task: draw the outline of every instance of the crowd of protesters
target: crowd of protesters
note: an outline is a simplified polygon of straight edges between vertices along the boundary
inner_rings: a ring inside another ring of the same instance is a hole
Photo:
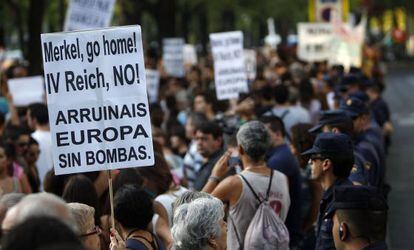
[[[161,76],[158,102],[150,104],[150,109],[155,156],[155,166],[116,170],[112,171],[113,182],[115,228],[111,227],[111,212],[108,191],[108,175],[107,171],[55,176],[53,168],[47,104],[34,103],[25,108],[15,106],[6,85],[9,79],[27,76],[26,66],[20,61],[6,61],[1,64],[0,131],[0,214],[2,249],[227,249],[243,249],[245,236],[259,203],[265,196],[273,210],[285,224],[289,234],[289,249],[360,249],[374,245],[385,248],[386,204],[384,198],[389,190],[385,177],[385,159],[393,128],[388,107],[380,95],[386,86],[382,73],[377,64],[371,62],[365,67],[345,69],[340,65],[329,66],[325,63],[305,63],[297,59],[293,51],[281,49],[277,50],[257,49],[257,77],[249,81],[249,92],[240,94],[238,99],[218,101],[215,95],[213,60],[211,56],[201,57],[197,65],[185,65],[186,73],[185,78],[173,78],[166,75],[154,50],[147,50],[146,68],[160,70]]]

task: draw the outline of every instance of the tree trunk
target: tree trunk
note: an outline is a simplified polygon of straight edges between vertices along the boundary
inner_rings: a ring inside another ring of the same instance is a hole
[[[44,0],[30,0],[29,7],[28,29],[29,38],[27,46],[27,58],[29,62],[29,74],[32,75],[42,74],[42,69],[41,64],[42,66],[41,43],[40,36],[42,29],[42,25],[45,5],[44,7]]]
[[[189,36],[189,28],[191,21],[191,13],[187,5],[186,5],[182,11],[181,16],[181,34],[187,43],[188,42]]]
[[[58,9],[60,18],[59,16],[59,29],[63,31],[66,14],[65,7],[65,0],[59,0],[59,4]]]
[[[128,25],[141,24],[142,20],[142,10],[144,9],[143,2],[144,1],[137,1],[133,0],[131,1],[123,0],[125,1],[120,1],[122,14],[121,17],[121,24],[124,25]]]
[[[221,16],[222,22],[222,31],[231,31],[235,29],[235,18],[234,11],[231,9],[227,9],[223,11]]]
[[[176,32],[175,4],[176,0],[159,0],[158,5],[158,12],[157,21],[159,33],[159,41],[161,42],[163,38],[172,37],[176,36]]]
[[[24,55],[26,50],[25,49],[24,34],[24,30],[22,20],[22,14],[21,9],[19,5],[13,1],[10,0],[6,2],[9,6],[11,10],[15,15],[15,20],[18,32],[18,34],[19,46],[23,53]]]
[[[5,33],[4,22],[0,22],[0,48],[3,47],[5,47]],[[0,13],[4,13],[5,12],[5,8],[3,4],[1,4],[0,7]]]

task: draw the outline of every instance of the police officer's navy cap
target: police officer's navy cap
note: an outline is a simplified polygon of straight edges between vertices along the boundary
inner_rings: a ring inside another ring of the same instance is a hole
[[[334,194],[333,209],[365,209],[375,211],[384,211],[388,209],[387,203],[383,196],[376,187],[362,186],[339,186],[334,188]]]
[[[369,101],[369,97],[368,96],[365,92],[361,91],[357,91],[353,93],[351,93],[350,92],[349,97],[353,97],[358,99],[362,101],[363,103],[367,103]]]
[[[346,134],[338,133],[326,132],[328,133],[320,133],[317,137],[311,149],[308,150],[302,153],[302,155],[324,154],[328,155],[333,154],[353,154],[353,144],[350,137]]]
[[[345,76],[344,76],[341,81],[341,85],[345,85],[346,86],[350,85],[359,84],[360,82],[360,78],[355,74],[349,74]]]
[[[320,114],[320,118],[319,123],[310,129],[309,128],[308,132],[313,133],[320,131],[323,126],[333,124],[337,124],[352,123],[351,119],[344,111],[340,110],[329,110],[327,111],[321,111]]]
[[[368,108],[366,104],[362,101],[359,99],[355,97],[350,97],[344,101],[340,103],[340,105],[339,109],[345,111],[347,115],[351,117],[351,118],[355,118],[362,114],[366,113],[368,112]]]

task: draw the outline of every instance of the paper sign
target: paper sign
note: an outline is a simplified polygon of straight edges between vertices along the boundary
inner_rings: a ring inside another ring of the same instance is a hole
[[[4,51],[0,51],[0,61],[7,60],[22,60],[23,58],[23,54],[21,50],[8,50]]]
[[[362,48],[365,36],[366,17],[363,17],[358,26],[353,27],[347,23],[343,23],[340,19],[335,17],[334,15],[332,23],[332,31],[333,37],[331,43],[330,50],[330,54],[328,62],[329,65],[333,65],[338,64],[343,65],[347,71],[351,66],[360,67],[362,66]]]
[[[330,53],[330,44],[332,40],[332,27],[330,23],[298,23],[298,39],[299,37],[298,46],[298,57],[302,60],[310,62],[321,61],[329,59]]]
[[[44,93],[45,95],[44,87],[44,83],[43,76],[36,76],[32,77],[17,78],[8,80],[8,87],[10,92],[12,96],[14,105],[19,107],[23,106],[27,106],[33,103],[44,102]]]
[[[154,103],[158,101],[159,84],[160,80],[160,75],[158,71],[156,70],[154,70],[146,69],[146,77],[147,89],[150,102],[150,103]]]
[[[113,12],[113,8],[116,0],[71,0],[69,4],[65,20],[64,30],[69,31],[87,29],[108,27],[110,24]]]
[[[163,64],[166,71],[168,75],[175,77],[184,77],[184,38],[167,38],[163,40]]]
[[[212,48],[212,52],[214,61],[214,69],[216,93],[219,100],[238,98],[239,93],[248,92],[247,79],[243,49],[243,33],[240,31],[235,31],[233,32],[215,33],[210,35],[210,40]]]
[[[256,61],[256,51],[254,50],[244,50],[245,65],[246,69],[247,77],[250,81],[253,81],[256,77],[256,70],[257,66]]]
[[[64,174],[153,165],[154,159],[150,118],[147,95],[141,29],[138,25],[88,31],[42,34],[41,40],[44,68],[44,73],[48,105],[52,143],[53,161],[56,174]]]
[[[184,64],[189,65],[196,65],[197,63],[197,55],[195,46],[191,44],[185,44],[184,49]]]

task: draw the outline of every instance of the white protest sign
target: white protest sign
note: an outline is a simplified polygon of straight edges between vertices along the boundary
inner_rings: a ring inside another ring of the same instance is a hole
[[[108,27],[111,21],[115,0],[70,0],[65,20],[64,29],[66,31],[80,30],[84,29]]]
[[[281,40],[281,37],[276,33],[274,24],[274,20],[273,18],[269,18],[267,19],[268,29],[268,34],[265,38],[265,43],[271,47],[271,48],[276,49],[277,45],[280,44]]]
[[[12,96],[14,105],[19,107],[23,106],[27,106],[30,104],[40,102],[44,102],[44,96],[45,92],[44,89],[44,83],[43,76],[35,76],[31,77],[16,78],[8,80],[8,87],[10,92]]]
[[[191,44],[185,44],[184,47],[184,64],[192,65],[196,65],[197,63],[197,55],[195,46]]]
[[[246,69],[247,78],[250,80],[254,80],[256,77],[257,62],[256,61],[256,52],[255,50],[251,50],[245,49],[244,52],[245,65]]]
[[[167,38],[163,40],[163,64],[167,74],[171,76],[178,77],[184,77],[184,38]]]
[[[329,59],[330,53],[330,44],[332,40],[332,25],[329,23],[298,23],[298,39],[299,37],[298,46],[298,57],[302,60],[310,62],[321,61]]]
[[[159,85],[160,79],[160,75],[158,71],[156,70],[154,70],[146,69],[146,77],[147,89],[150,102],[151,103],[157,102],[158,100]]]
[[[214,71],[216,92],[218,100],[221,100],[234,98],[238,98],[239,93],[248,92],[247,79],[243,49],[243,33],[240,31],[232,31],[234,32],[215,33],[210,35],[210,40],[212,48],[212,52],[214,61]]]
[[[365,15],[360,22],[360,24],[354,27],[347,23],[343,23],[340,19],[333,16],[332,26],[333,36],[330,48],[330,54],[328,62],[329,65],[333,65],[338,64],[343,65],[347,71],[351,66],[360,67],[362,66],[362,49],[365,37],[366,21]]]
[[[22,60],[23,58],[23,54],[21,50],[5,50],[0,52],[0,61],[9,59],[12,60]]]
[[[56,174],[62,174],[154,165],[154,158],[150,118],[147,95],[141,30],[141,26],[127,26],[121,27],[87,31],[41,34],[41,40],[46,90],[47,95],[52,144],[53,160]]]

